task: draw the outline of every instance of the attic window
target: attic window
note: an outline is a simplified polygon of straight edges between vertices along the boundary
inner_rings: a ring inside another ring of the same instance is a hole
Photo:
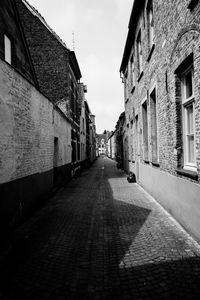
[[[195,6],[196,6],[199,1],[200,0],[190,0],[189,5],[188,3],[188,8],[191,10],[193,10]]]
[[[7,35],[5,33],[4,36],[4,57],[5,61],[9,63],[10,64],[11,64],[12,52],[12,48],[11,41]]]

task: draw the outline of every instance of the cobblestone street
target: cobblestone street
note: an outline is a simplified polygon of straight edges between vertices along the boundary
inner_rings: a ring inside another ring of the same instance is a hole
[[[149,299],[200,299],[200,247],[141,187],[134,183],[128,183],[124,172],[116,168],[116,163],[106,158],[99,158],[91,168],[83,172],[81,177],[72,180],[68,185],[63,188],[27,221],[16,229],[5,243],[8,250],[1,253],[1,280],[0,299],[19,299],[34,300],[53,299],[60,300],[75,299],[86,300],[132,299],[136,300]]]

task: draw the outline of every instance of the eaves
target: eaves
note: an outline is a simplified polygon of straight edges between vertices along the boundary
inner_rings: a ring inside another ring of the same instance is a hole
[[[133,4],[133,5],[130,18],[129,20],[128,31],[127,37],[124,50],[123,56],[120,68],[120,72],[124,73],[129,57],[133,44],[134,39],[135,37],[135,33],[137,25],[140,15],[141,11],[145,4],[146,0],[135,0]]]

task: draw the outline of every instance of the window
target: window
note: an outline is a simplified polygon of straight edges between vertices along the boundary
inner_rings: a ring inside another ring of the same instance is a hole
[[[10,64],[11,64],[12,52],[11,41],[8,37],[8,36],[4,34],[4,55],[5,61],[9,63]]]
[[[128,86],[129,88],[128,83],[128,72],[127,69],[124,75],[124,89],[125,103],[128,99]]]
[[[147,9],[147,15],[148,31],[148,37],[149,49],[150,51],[154,43],[154,20],[153,9],[153,5],[152,0],[151,0],[148,2]]]
[[[135,85],[135,70],[134,61],[134,57],[132,54],[130,62],[130,69],[131,83],[131,84],[132,89]]]
[[[78,142],[77,145],[77,155],[79,161],[80,159],[80,142]]]
[[[140,29],[137,39],[137,48],[138,62],[138,66],[139,76],[142,72],[142,50],[141,35],[141,31]]]
[[[82,128],[84,134],[85,132],[85,120],[86,119],[82,118]]]
[[[158,142],[157,125],[157,106],[156,93],[156,89],[154,88],[152,92],[150,94],[150,108],[151,126],[151,147],[152,159],[152,163],[158,163]]]
[[[147,104],[147,100],[143,102],[142,107],[142,115],[143,131],[143,158],[146,162],[147,161],[149,160],[148,155],[148,121]]]
[[[183,131],[183,136],[184,158],[184,168],[187,169],[192,169],[196,168],[195,150],[194,137],[195,137],[194,130],[195,126],[194,125],[194,103],[195,97],[194,99],[193,77],[193,67],[191,66],[185,70],[182,74],[181,80],[182,86],[182,109]]]
[[[138,115],[136,115],[135,120],[135,125],[136,139],[136,155],[140,155],[140,146],[139,131],[139,124]]]

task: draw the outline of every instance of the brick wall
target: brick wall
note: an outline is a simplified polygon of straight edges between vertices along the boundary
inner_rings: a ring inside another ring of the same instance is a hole
[[[126,98],[125,109],[127,124],[131,127],[130,121],[134,111],[134,115],[138,114],[139,122],[140,158],[142,163],[144,163],[143,157],[142,130],[142,102],[146,97],[148,101],[149,125],[149,163],[151,166],[152,160],[152,147],[150,130],[151,126],[149,100],[149,95],[153,88],[156,87],[157,109],[159,156],[159,169],[191,181],[197,181],[182,174],[177,174],[177,169],[180,164],[180,149],[177,150],[181,138],[180,121],[180,116],[181,112],[178,108],[177,96],[176,92],[177,81],[175,73],[177,69],[191,53],[193,53],[195,102],[195,140],[198,180],[200,182],[200,110],[199,112],[200,102],[199,94],[200,52],[199,48],[200,40],[200,18],[199,20],[200,6],[199,2],[192,11],[188,8],[189,0],[166,1],[154,0],[153,2],[155,39],[154,40],[155,46],[150,53],[148,41],[148,32],[146,8],[147,0],[139,12],[137,25],[132,30],[134,39],[132,39],[133,46],[128,52],[126,66],[131,59],[131,55],[134,54],[136,62],[135,69],[136,80],[135,87],[132,91],[130,75],[128,78],[129,93],[128,102]],[[143,63],[143,73],[139,75],[137,60],[136,41],[140,29],[141,32]],[[133,130],[127,130],[126,133],[130,139],[132,134],[135,142],[138,138],[133,123]],[[136,150],[136,143],[133,143],[134,153]]]
[[[46,25],[38,17],[33,14],[21,0],[16,0],[21,22],[23,26],[24,33],[27,41],[39,84],[40,90],[45,96],[53,102],[55,102],[63,98],[68,98],[69,94],[69,70],[68,63],[69,59],[68,54],[69,50],[63,44],[59,38],[54,32],[54,34],[48,29],[48,25],[44,26]]]
[[[19,219],[28,215],[33,209],[37,205],[49,196],[54,186],[62,184],[68,181],[71,175],[71,124],[59,109],[55,109],[52,103],[40,93],[27,81],[11,67],[0,59],[0,162],[0,231],[14,224]],[[56,165],[54,161],[55,155],[54,140],[56,136],[58,139],[58,157]],[[57,182],[54,182],[55,170],[56,168]]]
[[[0,111],[1,115],[1,140],[1,172],[1,183],[10,181],[20,177],[27,176],[34,173],[43,172],[52,168],[52,138],[53,134],[52,119],[52,104],[36,90],[16,72],[12,68],[0,61],[1,66],[0,70],[1,74],[0,76],[1,109]]]

